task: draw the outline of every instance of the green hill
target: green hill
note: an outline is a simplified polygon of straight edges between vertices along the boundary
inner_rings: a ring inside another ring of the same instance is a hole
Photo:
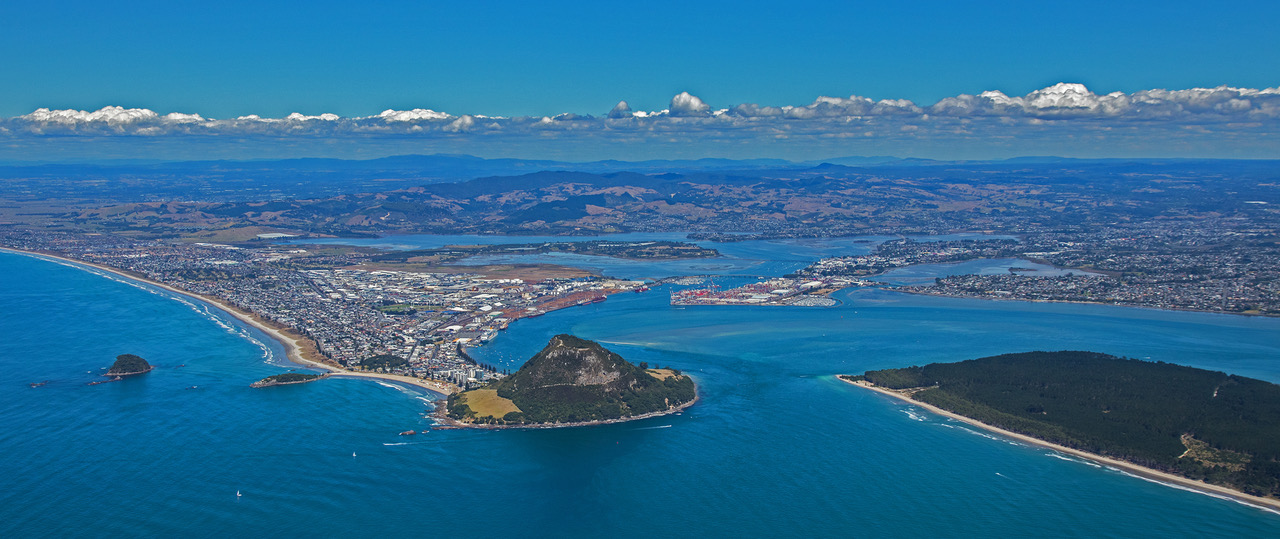
[[[637,366],[594,342],[567,335],[554,336],[547,346],[529,360],[515,373],[483,388],[449,396],[448,416],[463,422],[516,425],[570,423],[620,419],[652,413],[673,410],[696,399],[696,389],[691,377],[670,369],[647,369],[645,365]]]
[[[400,367],[404,367],[408,365],[408,361],[404,358],[389,354],[380,354],[362,360],[359,365],[367,370],[383,370],[388,371]]]
[[[1255,495],[1280,496],[1280,386],[1270,382],[1166,363],[1125,359],[1094,352],[1065,351],[1007,354],[973,360],[867,372],[862,378],[876,385],[891,389],[915,389],[910,398],[998,427],[1054,443],[1233,488]]]

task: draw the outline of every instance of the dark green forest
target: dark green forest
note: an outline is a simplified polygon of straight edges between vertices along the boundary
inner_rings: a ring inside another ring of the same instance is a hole
[[[1280,496],[1280,386],[1269,382],[1161,362],[1152,362],[1081,351],[1042,352],[1038,351],[995,356],[959,362],[870,371],[861,377],[876,385],[892,389],[924,388],[911,395],[914,399],[998,427],[1062,445],[1234,488],[1253,495]]]

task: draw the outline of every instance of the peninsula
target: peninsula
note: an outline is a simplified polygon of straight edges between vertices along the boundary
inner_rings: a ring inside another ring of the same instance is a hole
[[[1280,509],[1280,386],[1270,382],[1166,363],[1135,360],[1091,352],[1065,351],[1008,354],[959,362],[870,371],[862,375],[840,375],[840,379],[1012,437],[1104,463],[1142,475],[1268,507]]]
[[[674,369],[650,369],[647,364],[634,365],[595,342],[562,333],[552,338],[547,346],[525,363],[516,373],[483,387],[449,396],[446,406],[440,407],[445,422],[458,426],[519,427],[552,427],[610,423],[652,417],[677,412],[693,404],[697,400],[696,388],[692,378]]]
[[[250,385],[250,387],[257,388],[269,387],[281,385],[288,385],[305,383],[315,381],[327,377],[330,373],[320,374],[291,373],[286,373],[269,376]]]

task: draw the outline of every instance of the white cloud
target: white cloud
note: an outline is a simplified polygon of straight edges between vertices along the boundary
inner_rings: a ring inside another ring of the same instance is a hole
[[[452,132],[461,132],[469,130],[474,126],[474,120],[472,116],[467,115],[463,115],[447,125],[444,130]],[[544,118],[545,121],[550,119]]]
[[[296,113],[278,119],[251,115],[217,121],[194,113],[172,112],[162,115],[145,108],[106,107],[96,111],[40,109],[25,115],[0,120],[0,136],[6,140],[53,135],[178,137],[187,136],[342,137],[346,136],[427,138],[451,135],[518,137],[524,135],[581,140],[592,135],[626,137],[634,141],[680,139],[737,141],[780,137],[882,137],[927,140],[953,136],[1002,137],[1038,136],[1045,133],[1106,135],[1110,130],[1141,125],[1147,132],[1205,130],[1212,132],[1264,134],[1274,141],[1280,129],[1280,88],[1256,89],[1227,87],[1174,90],[1157,89],[1126,93],[1097,94],[1080,84],[1061,83],[1016,97],[994,90],[945,98],[927,107],[901,99],[874,100],[863,96],[819,97],[809,104],[775,106],[746,103],[715,110],[696,96],[683,92],[671,98],[668,110],[635,112],[625,100],[600,117],[571,114],[530,117],[506,117],[475,114],[456,115],[429,109],[386,110],[374,116],[344,117],[329,113],[312,116]]]
[[[189,114],[174,112],[166,115],[162,118],[166,121],[179,124],[184,123],[197,123],[207,121],[198,114]]]
[[[296,112],[287,116],[284,120],[295,122],[302,122],[319,120],[320,121],[337,121],[341,119],[337,114],[326,113],[315,116],[304,115]]]
[[[1127,94],[1120,92],[1098,95],[1079,84],[1061,83],[1030,93],[1023,97],[1009,97],[998,91],[987,91],[977,96],[964,95],[943,99],[928,109],[931,114],[954,116],[1024,116],[1043,117],[1110,118],[1122,120],[1219,121],[1238,119],[1280,118],[1276,113],[1280,105],[1280,92],[1275,88],[1261,90],[1234,88],[1225,86],[1171,91],[1162,89],[1148,90]]]
[[[703,116],[709,113],[710,107],[699,98],[686,92],[682,92],[671,99],[669,110],[671,116]]]
[[[69,126],[94,123],[103,123],[111,125],[120,125],[155,119],[157,115],[153,110],[136,108],[128,109],[117,106],[108,106],[93,112],[69,109],[61,110],[52,110],[45,108],[41,108],[29,114],[14,118],[34,123],[65,125]]]
[[[607,116],[609,118],[628,118],[633,116],[633,112],[626,100],[621,101],[611,109]]]
[[[1096,107],[1098,103],[1097,96],[1087,89],[1083,84],[1073,83],[1059,83],[1052,86],[1029,93],[1023,100],[1026,106],[1036,109],[1065,108],[1080,108],[1091,109]]]
[[[445,120],[453,117],[449,114],[428,109],[415,108],[407,111],[400,111],[389,109],[382,112],[375,118],[380,118],[388,122],[409,122],[426,121]]]

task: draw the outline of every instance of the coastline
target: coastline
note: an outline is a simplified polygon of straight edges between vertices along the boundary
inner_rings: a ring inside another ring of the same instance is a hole
[[[1278,318],[1280,314],[1240,312],[1215,311],[1178,307],[1162,307],[1146,305],[1092,301],[1035,299],[1008,297],[998,297],[959,295],[930,292],[926,290],[903,290],[901,285],[893,285],[881,282],[879,289],[908,294],[936,297],[962,299],[971,299],[995,301],[1019,301],[1033,303],[1050,303],[1092,305],[1139,308],[1152,310],[1234,315],[1249,317]],[[1047,260],[1024,257],[1016,257],[1016,259],[1032,263],[1051,266],[1057,270],[1070,271],[1115,277],[1116,272],[1104,270],[1056,266]],[[860,278],[870,280],[883,276],[893,270],[889,270]],[[908,268],[924,264],[913,264],[894,269]],[[986,258],[975,258],[964,261],[981,260],[994,260]]]
[[[437,425],[432,429],[446,428],[463,429],[461,428],[494,430],[503,429],[546,429],[603,425],[623,423],[674,414],[682,411],[697,403],[700,399],[700,395],[695,393],[695,398],[687,402],[665,410],[624,418],[567,423],[547,423],[503,425],[468,423],[449,418],[447,414],[447,407],[441,403],[437,404],[436,412],[432,414],[437,421]]]
[[[1134,308],[1161,311],[1168,311],[1255,317],[1268,318],[1280,318],[1280,315],[1263,313],[1216,311],[1176,307],[1161,307],[1121,303],[1115,303],[1092,301],[1058,300],[990,297],[957,295],[929,292],[921,290],[903,290],[897,287],[881,287],[882,289],[900,293],[934,297],[1004,302],[1009,301],[1035,303],[1046,303],[1092,305]]]
[[[326,363],[305,357],[305,349],[302,343],[307,338],[296,335],[291,335],[291,331],[274,327],[251,313],[238,309],[217,298],[191,292],[138,275],[131,274],[120,269],[43,252],[28,251],[6,247],[0,247],[0,251],[37,258],[51,259],[72,265],[91,268],[133,281],[152,286],[211,305],[242,322],[259,330],[283,346],[288,360],[301,366],[319,369],[335,377],[348,377],[372,379],[378,379],[415,386],[438,394],[447,395],[457,391],[448,385],[407,376],[350,371],[333,364]]]
[[[1104,465],[1135,476],[1160,483],[1165,483],[1215,497],[1227,498],[1236,502],[1273,512],[1280,512],[1280,500],[1255,496],[1222,486],[1210,484],[1116,459],[1056,444],[1007,430],[966,417],[911,398],[903,393],[880,387],[865,381],[851,381],[836,375],[838,381],[873,391],[927,410],[932,413],[960,421],[996,434],[1035,446],[1049,449]]]

